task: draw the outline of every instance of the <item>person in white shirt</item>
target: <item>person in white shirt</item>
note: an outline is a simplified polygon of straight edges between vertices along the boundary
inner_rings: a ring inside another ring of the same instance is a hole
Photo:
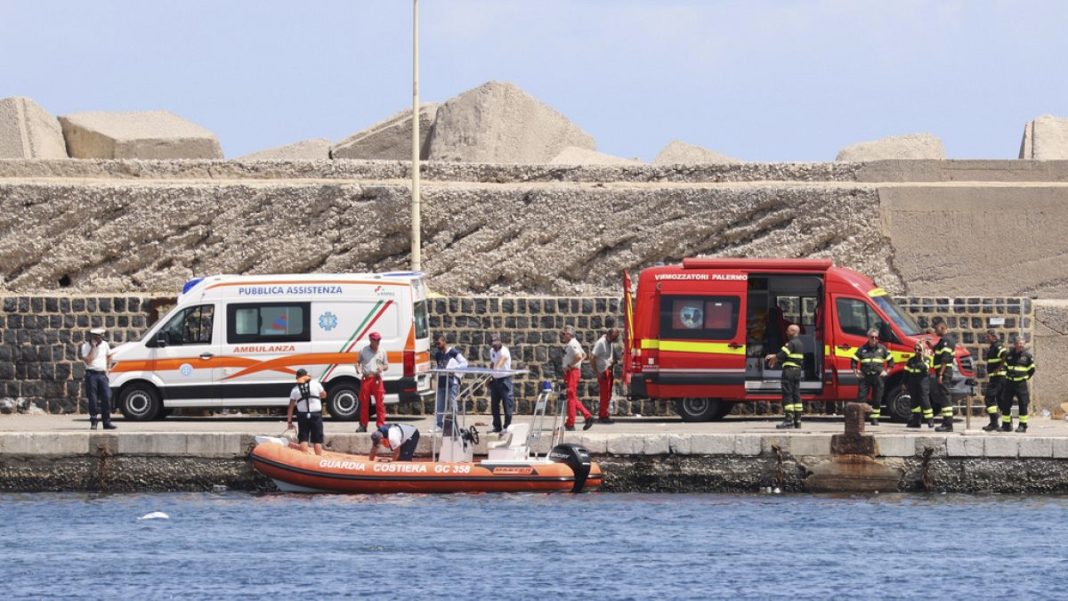
[[[380,426],[371,433],[372,446],[368,457],[370,461],[411,461],[417,447],[420,436],[418,429],[411,425],[394,423]],[[383,447],[390,451],[389,455],[379,454],[379,449]]]
[[[306,370],[302,368],[296,371],[297,385],[292,389],[287,414],[287,429],[292,429],[293,414],[296,409],[298,428],[298,439],[302,451],[307,452],[309,440],[313,446],[315,455],[322,455],[322,446],[324,439],[322,411],[322,401],[327,395],[320,382],[308,375]]]
[[[369,419],[369,413],[371,397],[375,398],[376,416],[376,426],[382,426],[386,420],[386,413],[384,403],[385,390],[381,372],[387,371],[389,366],[387,351],[381,347],[381,335],[377,332],[371,332],[368,337],[370,342],[359,352],[356,368],[357,375],[361,376],[359,395],[360,407],[360,425],[355,432],[366,432]]]
[[[577,388],[581,375],[581,365],[586,355],[576,337],[573,325],[566,325],[560,334],[560,339],[564,346],[562,364],[567,397],[567,416],[565,422],[565,430],[575,430],[576,411],[581,411],[584,417],[584,430],[590,429],[593,424],[593,417],[591,413],[577,396]]]
[[[609,409],[614,383],[614,375],[613,370],[615,362],[614,345],[619,336],[619,330],[614,327],[614,321],[610,320],[605,323],[608,329],[596,342],[592,351],[592,366],[597,377],[599,389],[599,403],[598,422],[606,424],[614,423],[609,414]]]
[[[79,355],[85,365],[85,390],[90,415],[91,429],[97,429],[98,411],[102,418],[104,429],[116,429],[111,420],[111,394],[108,376],[108,355],[110,351],[109,345],[103,338],[106,332],[105,328],[92,328],[89,333],[89,339],[82,343]]]
[[[514,409],[514,392],[513,379],[510,373],[492,374],[489,384],[493,427],[493,432],[499,434],[507,429],[511,423]],[[509,371],[512,369],[510,351],[502,342],[499,334],[493,334],[491,338],[490,358],[492,369]],[[503,428],[501,420],[501,407],[502,401],[504,406],[504,417]]]
[[[446,406],[446,401],[452,413],[457,411],[456,402],[460,378],[456,376],[447,374],[439,374],[437,381],[435,411],[435,431],[439,431],[443,428]],[[431,355],[435,366],[439,369],[458,368],[468,368],[468,362],[459,350],[449,345],[445,335],[439,333],[435,339],[435,348]]]

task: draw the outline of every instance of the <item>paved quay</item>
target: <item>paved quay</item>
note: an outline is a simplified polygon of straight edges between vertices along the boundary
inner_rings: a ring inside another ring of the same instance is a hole
[[[0,415],[0,490],[202,490],[222,484],[232,488],[270,490],[271,484],[252,472],[246,457],[256,435],[278,435],[284,431],[284,419],[276,416],[218,415],[210,417],[175,417],[143,423],[115,419],[118,431],[89,430],[85,415]],[[841,458],[832,455],[832,437],[845,431],[842,417],[812,417],[801,430],[777,431],[778,418],[734,416],[716,423],[687,423],[675,418],[619,418],[614,425],[597,424],[590,431],[566,432],[565,441],[585,445],[606,470],[606,490],[693,491],[756,491],[771,487],[787,491],[817,490],[812,475],[821,474],[820,489],[858,490],[869,484],[858,483],[856,464],[839,470]],[[971,430],[960,417],[954,433],[907,429],[901,424],[885,423],[865,430],[875,438],[875,454],[863,467],[881,470],[879,478],[900,490],[938,490],[970,492],[1068,493],[1068,422],[1035,416],[1026,434],[982,432],[985,418],[973,417]],[[366,453],[369,446],[368,434],[354,434],[355,423],[326,421],[326,448],[339,452]],[[496,437],[488,433],[489,415],[468,415],[466,423],[477,427],[482,437],[475,451],[481,455]],[[394,420],[415,425],[426,435],[432,423],[430,417],[398,416]],[[430,453],[430,437],[424,435],[418,452]],[[546,452],[549,440],[547,431],[537,451]],[[530,422],[529,416],[521,416],[515,423]]]

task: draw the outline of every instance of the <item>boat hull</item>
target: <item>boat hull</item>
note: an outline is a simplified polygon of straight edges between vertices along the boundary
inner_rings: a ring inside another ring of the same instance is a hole
[[[276,482],[280,490],[296,492],[319,492],[356,494],[401,493],[516,492],[571,492],[575,487],[575,473],[568,464],[544,460],[459,463],[421,461],[403,462],[372,462],[367,456],[328,452],[320,456],[309,454],[291,446],[265,442],[257,445],[251,452],[250,458],[255,469]],[[589,474],[578,492],[596,490],[601,486],[602,476],[599,466],[592,462]]]

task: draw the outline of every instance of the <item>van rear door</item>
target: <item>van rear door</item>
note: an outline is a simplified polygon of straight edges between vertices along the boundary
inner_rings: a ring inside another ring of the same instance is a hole
[[[659,339],[643,340],[641,346],[657,352],[656,377],[651,379],[657,383],[657,390],[650,392],[664,398],[740,398],[743,394],[745,375],[745,333],[744,320],[746,299],[747,275],[740,271],[708,271],[684,275],[694,279],[669,279],[659,282]]]

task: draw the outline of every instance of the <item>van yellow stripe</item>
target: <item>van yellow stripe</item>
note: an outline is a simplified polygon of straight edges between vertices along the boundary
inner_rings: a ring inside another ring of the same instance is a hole
[[[708,354],[716,354],[745,355],[746,350],[744,346],[732,348],[729,343],[711,342],[681,341],[646,339],[641,339],[641,349],[657,349],[661,351],[674,352],[688,352]]]
[[[907,362],[908,359],[912,357],[914,353],[898,351],[890,351],[890,355],[896,364]],[[854,356],[858,347],[852,347],[848,349],[842,349],[835,347],[834,350],[835,357],[852,359]],[[826,344],[824,352],[825,356],[831,353],[831,347]]]

